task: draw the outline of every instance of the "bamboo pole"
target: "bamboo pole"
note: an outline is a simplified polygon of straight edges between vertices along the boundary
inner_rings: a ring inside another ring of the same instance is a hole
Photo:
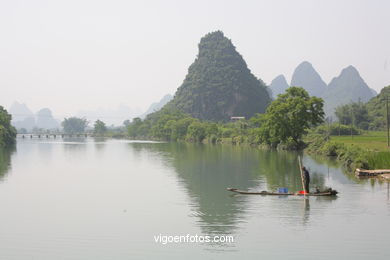
[[[301,160],[299,155],[298,154],[298,159],[299,165],[301,176],[302,185],[304,193],[304,197],[306,195],[306,191],[304,185],[303,173],[302,168]]]

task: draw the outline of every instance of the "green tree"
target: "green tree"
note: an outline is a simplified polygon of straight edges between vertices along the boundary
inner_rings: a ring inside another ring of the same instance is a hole
[[[256,113],[258,114],[256,114],[252,117],[249,119],[249,122],[250,126],[255,127],[260,127],[262,122],[262,114]]]
[[[310,97],[307,92],[307,91],[299,87],[290,87],[285,94],[278,95],[277,99],[271,103],[263,117],[259,133],[261,142],[270,144],[274,146],[280,143],[291,144],[296,148],[300,147],[302,144],[302,138],[310,127],[316,126],[323,122],[324,118],[323,105],[323,99],[316,97]]]
[[[360,102],[355,102],[337,107],[335,110],[335,113],[340,123],[348,125],[352,124],[356,126],[360,129],[362,129],[367,130],[371,121],[366,104],[363,103],[359,101]]]
[[[127,126],[128,134],[131,138],[135,138],[141,135],[141,129],[143,124],[142,120],[138,117],[136,118],[134,118],[131,123]]]
[[[107,128],[104,122],[100,120],[96,120],[98,121],[95,121],[94,128],[94,133],[98,135],[103,135],[107,132]]]
[[[69,118],[64,118],[64,120],[61,124],[63,128],[65,133],[69,134],[84,133],[86,128],[88,124],[88,121],[85,119],[83,118],[71,117]]]
[[[11,121],[12,117],[1,105],[0,108],[0,147],[2,147],[12,145],[15,143],[16,135],[16,129],[11,125]]]
[[[389,98],[390,100],[390,86],[384,87],[377,96],[372,98],[366,105],[370,117],[370,121],[369,128],[373,130],[385,130],[386,128],[386,99]]]
[[[173,127],[172,132],[172,140],[176,141],[180,140],[184,140],[187,134],[188,126],[192,123],[196,121],[196,119],[190,117],[186,117],[176,121]]]
[[[208,137],[215,135],[215,136],[219,134],[219,132],[218,125],[215,123],[204,123],[206,129],[206,133]]]
[[[195,121],[189,125],[187,133],[187,140],[191,141],[192,142],[196,142],[200,143],[205,139],[207,135],[206,132],[206,128],[202,123],[198,121]]]
[[[123,124],[126,128],[127,127],[131,124],[130,119],[129,121],[128,119],[124,121]]]

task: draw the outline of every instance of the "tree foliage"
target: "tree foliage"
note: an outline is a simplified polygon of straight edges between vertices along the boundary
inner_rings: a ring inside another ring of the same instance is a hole
[[[88,121],[85,119],[83,118],[71,117],[69,118],[64,118],[64,120],[61,124],[63,128],[65,133],[70,134],[84,133],[86,128],[88,124]]]
[[[9,146],[15,143],[16,135],[16,129],[11,125],[11,121],[12,117],[1,105],[0,107],[0,147]]]
[[[390,100],[390,86],[389,86],[382,89],[379,95],[375,96],[366,103],[356,102],[341,106],[337,107],[335,113],[340,123],[355,126],[360,129],[367,130],[384,130],[386,127],[386,99],[388,96]]]
[[[369,126],[370,118],[368,112],[368,110],[365,104],[361,102],[355,102],[353,103],[352,103],[340,106],[335,109],[335,113],[337,117],[339,122],[346,125],[352,125],[356,126],[360,129],[368,130]]]
[[[308,128],[316,126],[322,122],[324,116],[322,99],[315,97],[310,97],[304,89],[295,87],[291,87],[285,94],[279,95],[278,99],[272,102],[268,109],[266,114],[258,114],[248,120],[240,120],[228,123],[204,121],[194,118],[189,115],[168,107],[163,108],[162,110],[151,114],[143,121],[139,118],[135,118],[128,127],[128,135],[132,138],[147,138],[170,141],[179,141],[202,142],[205,140],[214,143],[225,138],[230,138],[232,143],[239,143],[246,142],[252,144],[267,144],[276,145],[280,143],[292,143],[291,148],[298,148],[302,142],[302,138],[307,132]]]
[[[212,135],[218,135],[218,125],[215,123],[207,122],[203,122],[177,110],[172,110],[165,108],[160,111],[150,114],[144,121],[139,118],[134,118],[132,122],[128,126],[128,135],[132,138],[149,138],[170,141],[179,141],[202,142],[206,137],[210,137]]]
[[[318,125],[323,122],[324,118],[323,105],[323,99],[315,97],[310,97],[306,91],[302,88],[296,87],[292,87],[287,89],[285,94],[280,94],[276,100],[272,102],[263,116],[259,133],[261,142],[270,144],[274,146],[280,143],[291,144],[297,147],[301,145],[303,135],[305,135],[310,127]]]
[[[381,91],[380,94],[375,97],[373,97],[367,104],[366,102],[366,107],[368,111],[369,117],[369,129],[374,130],[384,130],[386,127],[386,98],[388,98],[390,104],[390,86],[386,86],[388,87],[384,87]]]
[[[106,125],[103,121],[99,120],[96,120],[94,124],[94,134],[100,135],[104,135],[107,131],[107,129]]]

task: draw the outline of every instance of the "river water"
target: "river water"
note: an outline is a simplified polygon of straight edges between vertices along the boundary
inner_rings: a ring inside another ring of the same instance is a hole
[[[312,186],[331,187],[341,192],[337,198],[317,197],[304,198],[294,197],[233,195],[225,189],[231,187],[260,191],[286,187],[291,191],[302,190],[296,153],[288,152],[264,151],[247,147],[223,145],[203,145],[139,142],[121,140],[82,138],[58,139],[18,139],[17,148],[9,151],[0,150],[0,259],[213,259],[337,259],[390,259],[390,212],[389,183],[373,180],[358,180],[354,176],[344,172],[336,162],[303,155],[303,164],[309,168],[312,178]],[[233,236],[234,242],[194,243],[184,241],[180,243],[163,243],[154,241],[159,237],[192,236]]]

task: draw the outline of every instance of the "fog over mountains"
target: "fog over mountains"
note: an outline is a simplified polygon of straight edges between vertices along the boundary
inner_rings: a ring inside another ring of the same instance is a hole
[[[93,110],[79,110],[74,116],[87,119],[89,123],[90,128],[95,121],[99,119],[106,123],[107,126],[122,126],[125,120],[131,120],[136,117],[144,118],[149,114],[159,110],[173,98],[173,95],[167,94],[160,100],[151,104],[147,110],[148,111],[143,112],[139,109],[130,107],[122,104],[115,108],[100,108]],[[35,113],[24,103],[20,103],[15,101],[8,110],[12,117],[12,125],[19,130],[23,128],[31,132],[34,128],[49,129],[61,129],[61,123],[65,116],[53,115],[51,109],[47,108],[43,108]]]
[[[145,112],[122,105],[113,109],[99,108],[95,110],[80,110],[75,116],[88,119],[90,127],[98,118],[108,125],[122,126],[124,120],[139,117],[144,118],[149,114],[157,111],[168,104],[174,105],[188,113],[203,119],[223,120],[234,114],[249,116],[256,111],[261,112],[264,108],[250,106],[257,103],[265,106],[267,100],[261,100],[268,95],[262,85],[261,80],[257,80],[251,73],[240,55],[236,51],[230,40],[224,37],[222,33],[219,32],[207,35],[200,44],[200,51],[207,53],[198,56],[194,63],[190,67],[189,72],[183,84],[178,90],[175,96],[168,94],[157,102],[152,103]],[[351,65],[345,68],[327,84],[323,80],[311,63],[304,61],[295,68],[289,85],[284,75],[277,76],[269,85],[273,98],[282,93],[291,86],[300,86],[307,90],[309,94],[323,98],[325,102],[324,108],[326,115],[336,119],[333,112],[337,106],[359,101],[366,102],[377,95],[376,91],[370,88],[361,76],[357,69]],[[53,129],[61,128],[60,123],[64,117],[54,116],[50,108],[43,108],[35,113],[24,103],[14,102],[8,110],[13,117],[12,124],[18,129],[25,128],[28,132],[34,128]],[[218,50],[222,46],[226,47],[222,50]],[[259,93],[260,89],[265,91]]]
[[[342,70],[339,76],[333,78],[329,84],[326,84],[322,79],[320,75],[314,68],[311,63],[305,61],[298,65],[293,74],[290,85],[289,86],[283,75],[279,75],[271,82],[270,86],[274,98],[276,98],[278,94],[282,93],[290,86],[297,86],[302,87],[307,90],[310,95],[317,96],[323,98],[325,102],[324,108],[326,115],[334,117],[334,109],[338,106],[359,101],[366,102],[377,94],[375,90],[371,89],[365,82],[356,68],[350,65]]]
[[[294,71],[291,81],[290,86],[297,86],[302,87],[308,91],[310,95],[321,97],[326,90],[327,86],[327,84],[323,81],[321,77],[318,73],[313,67],[311,63],[305,61],[300,64],[297,67]]]
[[[142,113],[142,111],[138,109],[129,107],[129,106],[122,104],[121,103],[118,107],[114,108],[99,108],[95,110],[79,110],[75,116],[82,118],[86,118],[89,122],[89,126],[93,126],[93,123],[98,119],[106,123],[107,127],[112,125],[117,126],[121,126],[126,119],[132,119]]]
[[[170,94],[168,94],[164,96],[160,101],[152,103],[149,107],[146,112],[139,116],[142,119],[144,119],[147,115],[158,111],[167,104],[167,103],[173,99],[173,96]]]
[[[269,87],[272,93],[272,95],[275,99],[277,96],[278,95],[284,93],[287,88],[289,88],[289,86],[284,75],[279,75],[274,80],[273,79]]]
[[[41,109],[35,114],[28,108],[26,104],[17,102],[14,102],[10,107],[9,111],[12,116],[12,122],[11,120],[12,125],[19,129],[23,128],[30,132],[34,128],[55,129],[60,127],[60,122],[54,118],[50,109],[46,108]]]

